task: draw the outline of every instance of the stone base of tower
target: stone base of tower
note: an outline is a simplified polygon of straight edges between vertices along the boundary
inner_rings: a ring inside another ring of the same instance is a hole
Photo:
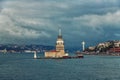
[[[65,56],[66,56],[65,53],[58,51],[48,51],[50,52],[45,52],[45,57],[50,58],[59,58]]]

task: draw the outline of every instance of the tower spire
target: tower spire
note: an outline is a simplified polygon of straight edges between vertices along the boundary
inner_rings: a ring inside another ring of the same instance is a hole
[[[59,27],[59,36],[63,35],[61,33],[61,29]]]
[[[59,31],[58,38],[61,39],[62,39],[62,35],[61,30],[59,27]]]

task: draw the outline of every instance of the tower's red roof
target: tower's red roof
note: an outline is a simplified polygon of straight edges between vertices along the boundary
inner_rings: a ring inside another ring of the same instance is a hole
[[[52,50],[49,52],[58,52],[56,50]]]

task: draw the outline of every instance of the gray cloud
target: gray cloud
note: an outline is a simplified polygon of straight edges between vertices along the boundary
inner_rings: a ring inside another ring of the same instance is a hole
[[[53,45],[57,36],[58,32],[58,28],[61,27],[62,29],[63,36],[66,42],[66,46],[79,46],[81,45],[81,41],[87,41],[87,44],[90,45],[94,44],[98,42],[107,40],[112,39],[119,39],[120,34],[119,30],[120,30],[119,24],[120,26],[120,5],[120,1],[118,0],[87,0],[89,1],[83,0],[75,0],[77,1],[71,0],[23,0],[3,0],[5,1],[0,1],[1,6],[0,7],[0,34],[1,40],[0,38],[1,43],[12,43],[10,42],[14,43],[19,41],[20,45],[26,43],[31,44],[33,43]],[[70,43],[74,44],[75,45],[68,44]]]

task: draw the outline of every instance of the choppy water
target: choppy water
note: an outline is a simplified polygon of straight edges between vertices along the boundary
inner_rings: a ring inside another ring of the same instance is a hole
[[[59,60],[51,59],[47,60],[41,59],[33,59],[33,54],[0,54],[0,80],[120,80],[120,57],[114,56],[85,56],[85,58],[83,59],[63,59]]]

